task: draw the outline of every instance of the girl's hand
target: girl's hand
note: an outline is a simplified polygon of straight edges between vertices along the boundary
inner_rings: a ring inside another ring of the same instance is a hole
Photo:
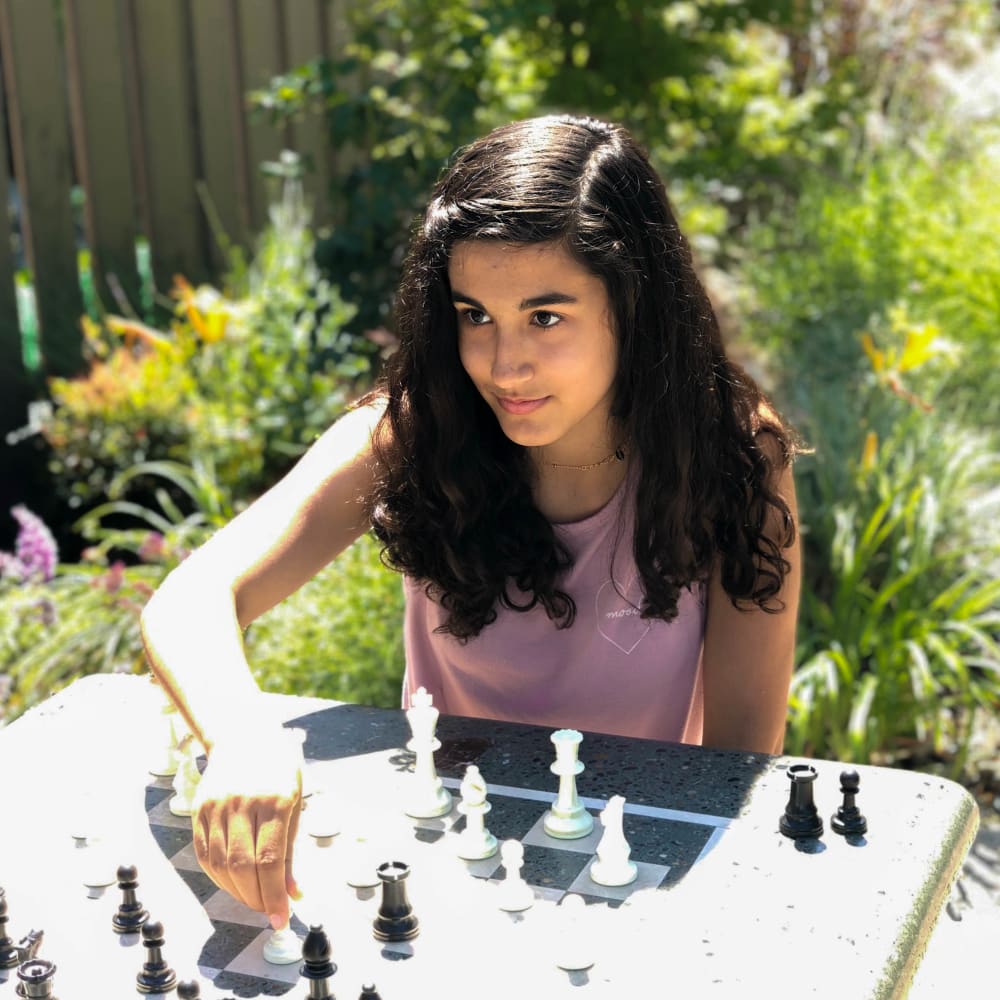
[[[290,918],[289,896],[298,899],[301,895],[292,873],[293,850],[301,811],[303,757],[301,740],[296,733],[278,729],[262,737],[259,732],[225,738],[214,744],[196,793],[193,818],[194,848],[201,867],[214,883],[251,908],[267,914],[274,929],[286,926]]]

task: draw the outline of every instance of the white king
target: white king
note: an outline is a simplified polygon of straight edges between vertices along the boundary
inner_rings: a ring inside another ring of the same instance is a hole
[[[433,818],[449,813],[452,807],[452,798],[437,774],[433,754],[441,745],[434,735],[440,711],[433,706],[432,696],[422,686],[412,695],[410,708],[406,713],[412,736],[406,747],[415,754],[414,770],[405,810],[406,814],[415,818]]]

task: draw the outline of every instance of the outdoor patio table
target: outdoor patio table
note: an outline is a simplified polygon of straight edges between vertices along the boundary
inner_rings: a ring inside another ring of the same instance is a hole
[[[267,695],[276,717],[302,732],[306,799],[294,859],[305,897],[294,906],[293,930],[304,939],[309,925],[322,925],[331,942],[331,994],[352,1000],[373,982],[383,1000],[501,997],[829,997],[837,1000],[903,997],[978,825],[976,803],[960,785],[931,775],[861,765],[857,804],[868,820],[866,835],[841,836],[830,828],[840,801],[841,762],[731,751],[583,733],[577,791],[596,821],[589,837],[562,841],[545,834],[541,821],[559,788],[550,729],[441,715],[435,765],[457,806],[439,819],[411,820],[400,808],[414,775],[405,713],[309,698]],[[200,871],[191,846],[191,820],[171,814],[172,779],[148,773],[170,737],[163,693],[146,677],[102,674],[79,680],[0,731],[0,758],[8,781],[0,830],[0,884],[6,891],[7,936],[28,950],[28,931],[42,930],[34,961],[55,963],[50,983],[33,984],[59,998],[130,996],[148,953],[139,934],[115,934],[111,921],[124,897],[115,880],[120,865],[137,867],[137,900],[163,928],[162,959],[180,980],[197,979],[203,997],[276,995],[313,996],[297,965],[271,965],[261,955],[271,931],[266,919],[226,896]],[[476,764],[490,789],[486,825],[500,841],[516,839],[524,846],[522,876],[531,886],[535,905],[515,913],[497,907],[502,855],[470,863],[455,856],[464,817],[456,804],[467,765]],[[352,873],[384,862],[407,871],[407,903],[420,924],[415,938],[386,944],[373,935],[382,889],[349,886]],[[594,883],[589,870],[603,833],[600,812],[614,794],[626,797],[624,826],[638,874],[632,885],[614,888]],[[788,767],[808,763],[816,769],[815,800],[825,827],[821,837],[793,840],[778,831],[789,796]],[[0,1000],[14,999],[17,982],[30,974],[30,962],[0,972]],[[570,895],[581,895],[587,906],[567,907]],[[99,872],[111,885],[87,888]]]

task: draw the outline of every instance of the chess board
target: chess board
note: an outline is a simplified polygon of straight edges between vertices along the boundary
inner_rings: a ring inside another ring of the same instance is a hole
[[[330,935],[338,971],[331,984],[338,997],[357,997],[363,983],[376,983],[383,997],[468,996],[469,977],[497,978],[498,965],[506,958],[521,967],[536,965],[533,981],[549,989],[611,986],[610,970],[599,961],[600,938],[617,932],[615,911],[637,896],[669,889],[712,848],[729,824],[730,819],[641,804],[626,804],[624,827],[639,874],[629,886],[606,888],[588,876],[603,829],[598,818],[588,837],[562,841],[543,832],[542,817],[555,797],[558,779],[541,766],[538,778],[547,790],[489,782],[488,829],[501,841],[514,837],[525,847],[522,875],[532,888],[536,902],[527,912],[507,913],[497,907],[497,887],[505,876],[500,853],[482,861],[462,861],[455,851],[465,820],[456,808],[440,819],[411,819],[402,812],[413,756],[396,747],[332,760],[306,759],[305,805],[296,852],[296,874],[306,896],[294,909],[292,927],[304,938],[309,923],[321,923]],[[215,887],[200,869],[193,852],[190,820],[170,813],[171,780],[159,777],[145,789],[149,829],[157,845],[210,920],[212,929],[196,959],[203,996],[281,995],[304,987],[297,965],[277,966],[263,960],[263,947],[271,932],[265,917],[241,905]],[[379,888],[354,888],[347,883],[360,864],[371,869],[383,861],[400,861],[411,867],[407,892],[420,923],[420,934],[410,942],[385,943],[375,940],[371,929],[380,898]],[[596,963],[591,971],[563,972],[556,964],[564,935],[578,935],[593,952]],[[560,904],[568,892],[582,896],[589,905],[584,928],[563,926]],[[446,742],[439,769],[457,804],[462,760]],[[336,817],[336,836],[313,836],[311,814],[322,811]],[[606,801],[583,796],[583,803],[597,817]],[[492,996],[490,982],[480,982],[475,995]],[[496,996],[511,995],[497,984]]]

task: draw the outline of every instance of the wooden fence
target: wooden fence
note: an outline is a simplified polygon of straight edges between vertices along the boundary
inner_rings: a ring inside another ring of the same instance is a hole
[[[24,423],[32,378],[24,369],[15,300],[16,234],[36,292],[42,368],[35,376],[75,373],[81,368],[79,317],[83,309],[77,271],[77,254],[81,240],[90,248],[97,291],[105,302],[115,305],[109,280],[135,304],[139,287],[135,250],[137,237],[148,238],[157,288],[167,291],[176,272],[198,281],[218,273],[222,263],[196,190],[200,180],[228,236],[246,246],[265,221],[268,197],[258,166],[291,147],[316,165],[306,183],[322,222],[332,164],[319,116],[283,129],[251,119],[244,96],[281,72],[339,50],[343,36],[343,0],[57,0],[0,0],[0,54],[7,135],[0,129],[0,156],[0,191],[11,191],[12,212],[0,212],[0,434]],[[75,220],[71,196],[75,186],[85,194],[81,234]]]

